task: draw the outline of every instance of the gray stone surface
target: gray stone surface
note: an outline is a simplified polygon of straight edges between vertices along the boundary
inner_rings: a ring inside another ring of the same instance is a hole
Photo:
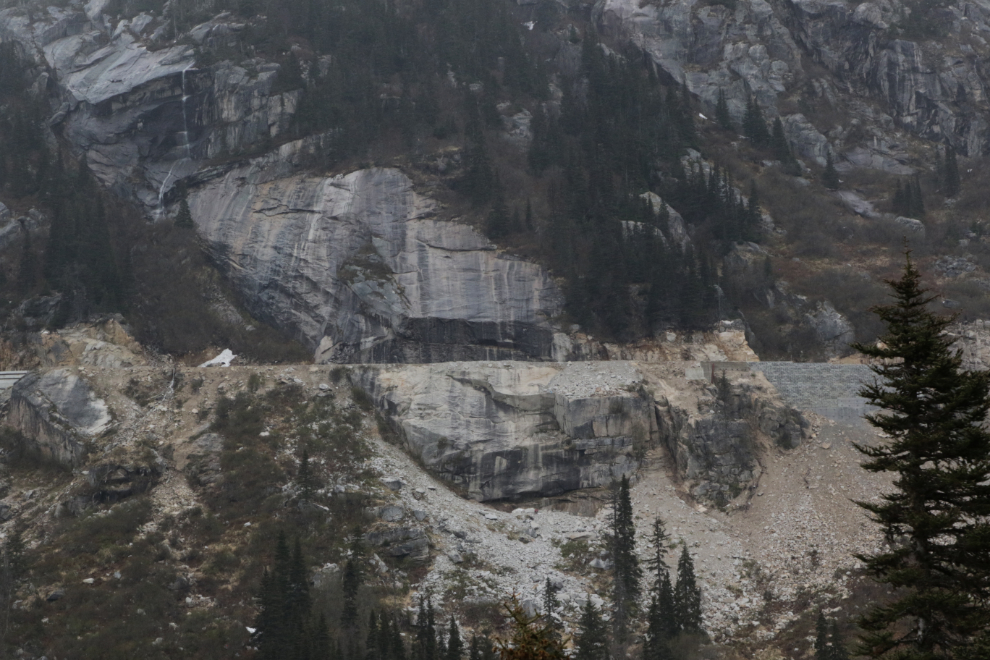
[[[557,494],[571,489],[605,485],[618,476],[631,474],[638,464],[633,455],[636,438],[645,443],[655,431],[650,404],[637,394],[619,389],[619,384],[631,385],[635,369],[622,373],[606,373],[610,368],[628,363],[603,363],[598,391],[577,392],[554,381],[567,370],[588,368],[580,364],[486,363],[482,362],[395,367],[357,367],[353,376],[357,384],[369,392],[400,433],[409,452],[421,459],[434,473],[464,489],[473,499],[490,500],[527,496]]]
[[[834,357],[846,354],[849,350],[849,345],[855,340],[855,332],[852,324],[827,301],[820,303],[812,310],[805,314],[805,324],[814,330],[829,357]]]
[[[667,390],[666,396],[656,396],[656,415],[661,439],[673,459],[675,470],[696,499],[723,507],[750,495],[762,472],[760,457],[769,445],[788,450],[801,444],[808,429],[807,421],[783,400],[764,378],[752,376],[747,363],[709,363],[701,365],[709,380],[707,385],[695,385],[697,399],[685,398],[683,391]]]
[[[106,403],[96,395],[85,380],[66,369],[56,369],[43,374],[32,374],[22,379],[12,388],[9,411],[5,423],[21,432],[31,449],[57,462],[72,466],[77,465],[85,454],[87,441],[102,433],[112,421]]]
[[[894,222],[905,230],[909,236],[924,239],[926,232],[925,225],[919,220],[901,216],[895,218]]]
[[[625,37],[647,52],[669,82],[684,82],[713,110],[720,90],[725,91],[730,112],[738,124],[743,117],[747,95],[752,94],[771,118],[777,115],[777,101],[803,85],[815,102],[846,108],[878,134],[893,135],[895,125],[935,141],[951,140],[961,154],[976,155],[987,152],[988,76],[981,64],[990,48],[983,38],[961,42],[953,39],[964,27],[974,35],[990,30],[990,2],[952,3],[938,14],[947,36],[941,44],[916,42],[900,38],[896,27],[906,11],[899,0],[855,3],[839,0],[795,0],[788,2],[738,0],[734,9],[713,3],[684,0],[645,2],[638,0],[598,0],[593,13],[604,33]],[[851,150],[848,163],[905,175],[913,171],[896,145],[882,141],[873,145],[843,144],[841,129],[835,136],[836,154]],[[783,118],[786,131],[799,156],[824,164],[825,131],[832,135],[833,126],[813,126],[800,114]],[[855,100],[863,96],[879,102],[881,113]],[[830,74],[824,77],[807,66],[808,60],[826,68]]]
[[[553,338],[548,320],[562,309],[562,295],[544,268],[502,253],[470,226],[433,219],[435,202],[414,192],[411,180],[395,169],[373,169],[327,178],[298,175],[282,177],[286,157],[261,158],[197,189],[189,198],[193,217],[220,264],[243,292],[253,312],[287,329],[315,350],[317,360],[324,362],[430,362],[460,359],[550,358]],[[281,152],[288,158],[306,145],[298,143],[283,146]]]
[[[766,442],[790,448],[802,442],[804,423],[800,416],[782,402],[767,382],[733,384],[731,396],[715,407],[712,384],[684,379],[685,366],[676,368],[676,377],[669,366],[617,361],[544,364],[514,362],[355,367],[352,374],[353,382],[367,391],[399,435],[407,451],[438,476],[453,483],[469,497],[483,501],[559,494],[568,490],[606,485],[619,476],[633,474],[649,447],[665,444],[675,458],[677,472],[694,485],[695,496],[725,505],[759,475],[756,466],[761,445]]]

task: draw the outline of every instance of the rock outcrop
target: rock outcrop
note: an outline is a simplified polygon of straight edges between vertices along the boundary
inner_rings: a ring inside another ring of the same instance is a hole
[[[730,112],[737,121],[743,117],[747,96],[752,95],[771,117],[778,115],[778,103],[798,92],[838,110],[849,112],[873,139],[871,144],[843,143],[848,127],[813,125],[803,114],[790,112],[783,117],[784,128],[798,155],[824,165],[829,138],[853,166],[878,168],[895,174],[908,174],[907,156],[894,134],[895,126],[937,142],[950,141],[960,153],[976,156],[987,152],[987,75],[980,64],[990,48],[984,36],[990,29],[990,4],[982,1],[952,3],[922,21],[944,25],[944,34],[915,35],[908,26],[911,8],[899,0],[853,3],[842,0],[741,0],[731,3],[704,3],[691,0],[666,0],[645,3],[638,0],[598,0],[595,14],[603,31],[627,38],[649,55],[669,81],[683,82],[713,109],[721,89],[726,95]],[[808,58],[832,74],[823,76],[804,63]],[[879,101],[880,112],[868,100]]]
[[[769,445],[791,448],[802,441],[802,418],[779,400],[772,387],[758,373],[733,383],[719,402],[714,385],[685,377],[693,363],[648,364],[613,360],[603,363],[534,364],[530,363],[458,363],[421,366],[355,367],[351,378],[369,393],[408,450],[432,471],[464,491],[467,496],[483,501],[558,494],[569,490],[606,485],[619,476],[633,474],[648,449],[663,443],[674,457],[677,472],[697,498],[723,506],[757,480],[759,453]]]
[[[316,351],[318,362],[427,362],[484,359],[544,359],[552,356],[553,334],[548,320],[562,309],[562,295],[544,268],[502,253],[470,226],[434,219],[435,202],[415,192],[409,178],[395,169],[369,169],[331,178],[301,174],[283,175],[304,143],[283,146],[279,155],[258,159],[198,188],[189,198],[193,217],[226,272],[243,292],[251,311],[294,333]]]
[[[716,374],[716,383],[694,382],[687,386],[674,377],[656,386],[656,416],[660,437],[673,461],[677,473],[689,492],[697,499],[720,507],[745,504],[762,475],[761,456],[771,448],[790,449],[800,445],[809,426],[800,413],[786,405],[763,375],[744,370]]]
[[[65,369],[55,369],[42,374],[36,373],[28,375],[15,384],[11,392],[10,405],[5,424],[20,432],[30,451],[58,463],[68,466],[78,465],[86,453],[88,441],[99,435],[108,428],[111,418],[107,404],[95,394],[87,382],[75,373]]]

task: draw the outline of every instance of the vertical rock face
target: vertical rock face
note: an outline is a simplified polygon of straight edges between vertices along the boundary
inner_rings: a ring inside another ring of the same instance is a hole
[[[397,367],[362,367],[354,372],[355,381],[370,393],[398,431],[408,450],[443,478],[464,489],[470,497],[484,501],[561,493],[570,490],[604,485],[636,470],[636,448],[643,449],[656,432],[649,403],[638,395],[613,386],[632,383],[636,372],[628,362],[594,366],[517,363],[469,363]],[[574,370],[592,369],[612,385],[602,388],[576,387]]]
[[[16,383],[11,394],[10,409],[5,423],[21,432],[34,451],[63,465],[74,466],[80,462],[86,450],[86,441],[102,433],[110,423],[111,417],[106,403],[98,398],[86,382],[68,370],[56,369],[43,374],[30,374]]]
[[[471,359],[538,359],[551,357],[553,338],[548,319],[561,310],[562,296],[544,268],[497,252],[494,246],[469,226],[433,219],[435,202],[414,192],[410,179],[395,169],[360,170],[347,175],[326,178],[282,173],[300,144],[283,146],[283,153],[233,170],[197,189],[189,203],[199,228],[256,313],[294,332],[316,350],[316,359],[326,362],[428,362]]]
[[[688,381],[685,375],[692,363],[643,364],[635,362],[611,361],[600,363],[539,364],[525,363],[466,363],[423,366],[359,367],[352,372],[353,382],[369,392],[410,452],[437,474],[464,489],[471,498],[486,500],[552,495],[569,490],[606,485],[615,478],[634,472],[647,449],[662,442],[674,458],[676,472],[699,500],[723,506],[751,487],[760,476],[759,456],[768,446],[793,447],[803,438],[802,417],[779,400],[773,388],[759,373],[736,378],[720,390],[704,381]]]
[[[733,502],[743,503],[757,483],[762,472],[760,455],[771,446],[788,449],[798,446],[803,439],[808,425],[801,414],[784,403],[762,374],[744,372],[731,375],[716,386],[696,382],[686,387],[662,387],[656,399],[656,414],[660,438],[673,458],[675,470],[695,498],[721,507]]]
[[[118,194],[138,200],[151,210],[159,210],[167,194],[181,178],[195,173],[209,159],[248,151],[287,130],[302,90],[272,93],[280,66],[260,60],[246,61],[238,65],[227,61],[197,69],[193,45],[165,45],[172,29],[159,18],[144,13],[111,27],[98,3],[90,4],[89,14],[78,8],[54,8],[29,14],[18,7],[0,11],[0,38],[16,41],[54,74],[61,103],[48,122],[62,127],[63,134],[86,159],[95,176]],[[193,30],[188,37],[198,44],[211,34],[230,33],[244,26],[229,25],[223,16]],[[48,85],[48,74],[43,74],[40,91]]]

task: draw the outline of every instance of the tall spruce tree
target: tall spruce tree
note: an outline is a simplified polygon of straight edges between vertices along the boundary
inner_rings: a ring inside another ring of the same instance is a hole
[[[945,155],[943,163],[944,172],[943,175],[943,192],[948,199],[955,196],[960,192],[960,177],[955,149],[950,145],[945,146]]]
[[[446,651],[443,660],[462,660],[464,648],[459,629],[453,616],[451,616],[448,631]]]
[[[668,643],[675,633],[675,628],[672,591],[670,586],[669,569],[666,563],[666,556],[668,552],[669,535],[661,518],[656,516],[651,530],[650,541],[653,551],[645,562],[654,579],[647,615],[647,628],[643,646],[643,660],[669,660],[673,657]]]
[[[838,190],[840,182],[839,176],[834,164],[834,159],[831,150],[828,150],[826,157],[826,165],[823,174],[822,182],[825,187],[830,190]]]
[[[693,563],[686,544],[684,544],[677,568],[677,581],[673,594],[675,617],[679,631],[689,633],[703,633],[701,598],[701,591],[696,581]]]
[[[384,660],[380,645],[381,633],[379,626],[379,620],[374,610],[369,611],[369,618],[368,629],[365,646],[365,660]]]
[[[816,634],[813,648],[815,652],[815,660],[829,660],[829,651],[828,624],[823,612],[820,611],[816,623]]]
[[[899,280],[889,280],[893,302],[873,309],[887,327],[878,344],[854,346],[873,361],[875,380],[859,393],[878,410],[865,418],[888,439],[874,446],[856,445],[865,458],[864,470],[893,476],[892,488],[876,503],[859,503],[883,529],[889,547],[872,554],[857,556],[865,563],[868,574],[894,591],[890,601],[873,607],[859,622],[863,632],[858,652],[870,658],[895,657],[905,660],[957,657],[983,631],[990,629],[990,482],[990,433],[983,427],[990,407],[990,373],[963,370],[961,351],[952,348],[953,339],[944,332],[954,319],[933,314],[927,307],[935,299],[922,287],[919,273],[906,250],[904,271]]]
[[[734,132],[735,128],[730,115],[724,91],[720,89],[715,109],[715,118],[716,122],[722,129]]]
[[[609,660],[609,640],[605,624],[597,607],[588,599],[583,607],[578,626],[578,631],[575,646],[574,660]]]
[[[361,574],[357,561],[353,558],[349,558],[345,563],[342,580],[343,600],[343,607],[341,613],[341,627],[346,630],[354,630],[358,624],[358,614],[357,597],[361,582]]]
[[[612,602],[613,608],[613,641],[620,646],[626,644],[630,625],[634,617],[640,593],[640,583],[642,572],[635,550],[635,527],[629,490],[630,486],[628,477],[623,476],[613,487],[609,539],[609,545],[613,566]]]
[[[184,195],[180,201],[178,211],[174,221],[175,226],[179,228],[190,229],[194,228],[195,226],[187,199]]]
[[[654,591],[658,591],[662,576],[669,576],[669,568],[666,562],[670,537],[660,516],[656,516],[652,526],[649,541],[652,547],[652,552],[645,562],[653,577],[654,583]]]
[[[769,131],[761,108],[751,94],[748,99],[742,127],[745,136],[751,140],[754,144],[761,147],[766,146],[770,143],[771,136]]]
[[[322,631],[311,622],[311,600],[309,595],[307,573],[300,542],[296,540],[294,547],[290,552],[284,532],[280,532],[277,538],[273,564],[270,571],[265,569],[258,598],[259,612],[255,622],[254,640],[259,652],[258,657],[264,660],[306,660],[317,643],[324,644]]]
[[[438,652],[438,638],[436,626],[435,611],[431,597],[426,597],[420,596],[416,628],[415,644],[413,650],[413,660],[442,660]]]
[[[833,619],[829,627],[829,645],[826,660],[849,660],[849,655],[842,641],[839,630],[838,621]]]

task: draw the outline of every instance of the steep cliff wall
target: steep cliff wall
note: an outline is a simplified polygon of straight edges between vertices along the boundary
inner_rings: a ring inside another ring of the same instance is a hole
[[[649,448],[663,444],[673,458],[675,472],[697,499],[724,506],[758,480],[760,455],[770,447],[792,448],[803,441],[803,418],[780,401],[772,387],[760,374],[737,376],[721,392],[709,383],[685,377],[693,363],[648,364],[635,362],[613,361],[598,363],[535,364],[529,363],[466,363],[423,366],[355,367],[352,378],[370,394],[410,452],[441,477],[462,487],[471,498],[489,500],[556,494],[569,490],[606,485],[616,477],[633,473]]]
[[[504,254],[471,227],[433,218],[435,202],[414,192],[410,179],[395,169],[360,170],[344,176],[324,177],[297,174],[281,177],[294,145],[286,145],[279,156],[256,160],[196,189],[189,203],[200,230],[256,312],[281,327],[292,328],[300,338],[315,349],[318,361],[349,362],[428,362],[481,359],[545,359],[551,357],[553,338],[548,320],[562,309],[562,296],[545,269]]]

